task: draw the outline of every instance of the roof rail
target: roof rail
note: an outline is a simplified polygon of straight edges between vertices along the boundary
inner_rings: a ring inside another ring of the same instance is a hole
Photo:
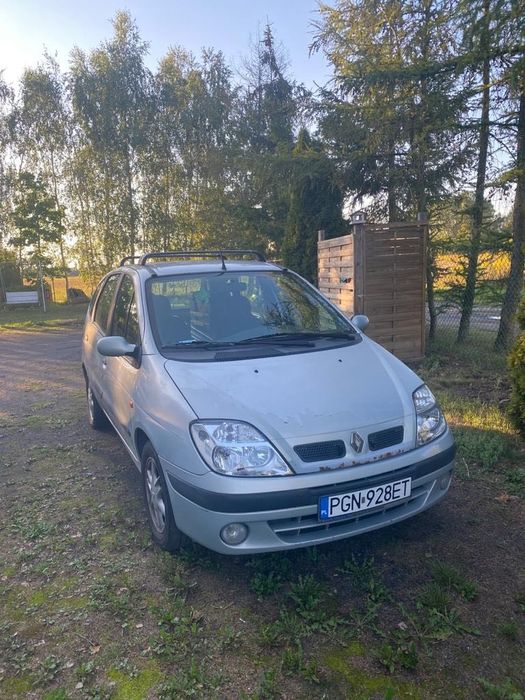
[[[127,264],[132,264],[135,260],[139,261],[141,257],[142,256],[137,255],[135,256],[128,256],[122,259],[119,266],[123,266]]]
[[[265,256],[258,251],[248,250],[225,249],[212,251],[207,250],[158,252],[147,253],[141,256],[139,261],[139,265],[146,265],[148,260],[166,258],[216,258],[221,260],[223,268],[225,270],[225,261],[229,258],[226,256],[243,256],[250,255],[252,258],[262,262],[266,262]]]

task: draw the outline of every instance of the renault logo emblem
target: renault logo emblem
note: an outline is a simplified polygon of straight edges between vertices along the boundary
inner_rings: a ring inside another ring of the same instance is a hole
[[[357,432],[353,432],[352,435],[350,443],[353,449],[356,453],[361,453],[364,445],[364,441],[362,437]]]

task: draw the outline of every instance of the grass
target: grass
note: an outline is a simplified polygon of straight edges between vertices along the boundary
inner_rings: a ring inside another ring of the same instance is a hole
[[[45,313],[42,307],[30,306],[23,306],[9,307],[0,305],[0,329],[21,330],[28,330],[35,329],[40,330],[61,328],[72,325],[81,325],[86,314],[87,304],[69,304],[49,302]]]
[[[489,377],[498,384],[504,381],[506,370],[506,359],[505,354],[494,350],[495,333],[477,329],[471,329],[468,340],[461,344],[456,343],[457,329],[439,327],[437,331],[436,339],[428,342],[427,355],[423,364],[423,368],[442,367],[452,367],[453,371],[451,378],[463,382],[473,375],[485,377]]]
[[[66,293],[65,278],[45,278],[52,292],[53,296],[53,300],[59,303],[64,303],[66,300]],[[90,284],[79,276],[71,276],[69,279],[69,287],[72,288],[81,289],[89,298],[95,289]]]
[[[442,562],[436,562],[432,569],[432,576],[437,585],[446,590],[453,590],[460,594],[466,601],[472,601],[476,599],[478,592],[476,584],[462,574],[454,567]]]
[[[525,468],[519,465],[525,463],[525,452],[523,444],[513,426],[506,411],[509,393],[505,355],[492,350],[493,334],[478,332],[466,345],[456,345],[453,334],[440,330],[438,340],[430,346],[431,352],[423,364],[421,372],[437,395],[454,434],[458,450],[457,471],[462,477],[496,484],[511,496],[525,496]]]

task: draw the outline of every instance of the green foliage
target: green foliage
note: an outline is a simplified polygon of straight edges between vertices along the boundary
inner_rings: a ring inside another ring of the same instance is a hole
[[[517,316],[521,331],[508,357],[508,362],[510,379],[512,390],[509,408],[510,415],[516,427],[525,438],[525,296],[523,296]]]
[[[439,284],[436,290],[436,309],[438,313],[452,306],[461,307],[463,303],[468,266],[468,258],[472,251],[472,220],[474,201],[471,192],[463,192],[445,197],[430,208],[430,236],[429,247],[433,261],[432,276]],[[485,200],[483,205],[482,222],[478,244],[475,287],[475,302],[479,304],[496,305],[501,304],[505,290],[507,259],[501,257],[501,253],[510,251],[511,232],[509,219],[497,214],[490,201]]]
[[[498,633],[503,637],[511,641],[517,641],[519,638],[519,625],[514,621],[503,623],[498,626]]]
[[[509,492],[512,494],[523,498],[525,495],[525,468],[517,466],[505,470],[505,475]]]
[[[317,242],[319,230],[324,230],[328,238],[342,233],[343,225],[341,214],[342,206],[342,195],[336,180],[335,169],[332,163],[322,151],[320,143],[312,140],[306,130],[301,129],[292,155],[289,209],[282,246],[282,257],[286,265],[314,283],[317,281]]]
[[[520,592],[515,598],[515,600],[519,607],[519,610],[523,613],[525,613],[525,592]]]
[[[334,68],[333,90],[325,90],[321,113],[321,132],[337,157],[345,191],[360,197],[367,195],[375,198],[375,213],[394,221],[427,209],[429,203],[438,198],[458,174],[467,154],[463,136],[454,126],[466,110],[467,91],[463,82],[453,72],[432,70],[434,66],[454,56],[460,34],[451,6],[443,3],[430,6],[419,3],[380,1],[361,2],[341,0],[333,6],[323,5],[313,49],[322,49]]]
[[[349,577],[353,589],[357,592],[366,592],[373,588],[378,580],[379,575],[373,557],[359,557],[352,553],[351,559],[345,559],[343,564],[339,571]]]
[[[198,662],[193,656],[188,666],[179,669],[176,676],[160,686],[158,697],[162,700],[178,700],[179,698],[198,697],[213,697],[213,691],[217,689],[221,681],[220,677],[210,676],[206,670],[204,662]]]
[[[505,456],[509,455],[509,444],[505,437],[496,431],[492,431],[480,432],[476,430],[463,429],[459,428],[455,432],[456,443],[460,454],[466,461],[469,465],[478,465],[485,469],[490,469],[498,465]]]
[[[271,571],[268,573],[263,573],[259,572],[254,574],[250,581],[250,588],[259,598],[274,594],[282,587],[282,582],[279,576],[275,572]]]
[[[457,592],[466,600],[470,602],[476,599],[478,593],[476,584],[464,576],[455,568],[447,564],[438,562],[432,567],[432,576],[435,582],[445,590],[453,590]]]
[[[509,677],[499,684],[492,683],[485,679],[481,678],[479,682],[487,698],[491,698],[495,700],[524,700],[525,696],[515,685]]]
[[[291,584],[289,593],[290,597],[295,603],[298,611],[302,612],[315,610],[319,605],[322,599],[323,587],[311,574],[307,574],[298,576],[297,581]]]
[[[419,602],[423,607],[437,612],[443,614],[449,611],[451,607],[451,602],[450,597],[447,592],[439,583],[434,581],[425,585],[419,598]]]
[[[317,666],[314,661],[305,662],[304,657],[303,648],[299,640],[292,646],[287,646],[282,653],[281,662],[281,670],[284,675],[300,675],[312,682],[316,683],[320,683],[319,672]]]
[[[277,700],[280,696],[278,688],[278,679],[276,669],[267,669],[262,674],[258,686],[255,692],[249,696],[243,696],[251,698],[249,700]]]
[[[16,232],[9,240],[10,245],[23,249],[28,249],[36,262],[40,262],[44,266],[50,267],[49,260],[45,255],[47,245],[59,242],[64,232],[64,211],[56,205],[55,199],[49,195],[43,182],[30,172],[25,171],[20,173],[15,182],[14,204],[11,219],[12,224]]]
[[[62,669],[62,661],[52,654],[39,661],[38,663],[33,684],[35,686],[45,685],[53,681]]]
[[[417,666],[418,662],[418,653],[414,642],[399,641],[393,645],[385,643],[380,646],[377,652],[378,661],[392,674],[400,668],[411,670]]]
[[[70,696],[64,689],[58,688],[59,689],[54,689],[45,693],[42,700],[69,700]]]
[[[149,113],[146,98],[150,76],[144,64],[147,46],[140,38],[138,30],[128,13],[119,10],[113,21],[114,33],[112,39],[87,55],[78,49],[74,50],[71,68],[71,85],[73,116],[80,129],[76,157],[72,163],[74,182],[81,191],[79,231],[83,240],[87,236],[88,251],[99,265],[112,266],[123,251],[133,255],[138,239],[138,213],[137,184],[139,158],[146,148]],[[100,246],[93,245],[93,239],[83,227],[89,224],[85,220],[87,206],[97,229]]]

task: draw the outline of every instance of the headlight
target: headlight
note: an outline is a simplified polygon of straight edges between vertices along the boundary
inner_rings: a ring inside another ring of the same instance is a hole
[[[445,419],[434,396],[430,390],[426,385],[423,385],[413,393],[413,400],[416,412],[417,426],[417,432],[416,447],[425,444],[438,437],[445,432],[447,424]]]
[[[224,420],[226,421],[197,421],[190,426],[191,434],[197,449],[208,466],[214,471],[224,475],[249,477],[266,476],[286,476],[294,473],[267,439],[255,428],[248,423]]]

